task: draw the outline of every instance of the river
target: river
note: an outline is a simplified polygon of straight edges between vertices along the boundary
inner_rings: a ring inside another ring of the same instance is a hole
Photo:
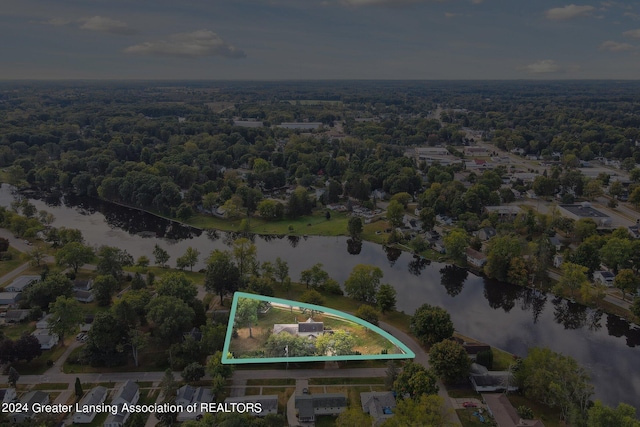
[[[320,261],[333,279],[344,282],[354,266],[360,263],[378,265],[384,272],[383,282],[392,284],[398,292],[398,309],[410,314],[422,304],[427,303],[444,307],[450,314],[458,332],[524,357],[530,347],[546,347],[573,357],[589,370],[595,387],[595,397],[611,405],[624,401],[640,409],[640,328],[621,319],[541,292],[489,280],[445,264],[420,260],[407,253],[386,250],[379,245],[363,241],[361,248],[350,247],[347,237],[313,237],[303,238],[254,236],[259,261],[274,261],[277,256],[289,262],[291,278],[298,280],[301,271]],[[171,254],[171,265],[190,246],[198,249],[202,255],[196,269],[203,268],[205,256],[215,249],[228,249],[233,237],[230,233],[218,232],[214,235],[139,211],[92,199],[67,196],[63,198],[53,197],[30,200],[39,210],[44,209],[56,215],[54,225],[80,229],[89,245],[109,245],[124,248],[135,258],[145,255],[153,260],[152,250],[157,243]],[[0,205],[9,206],[14,197],[6,184],[0,188]]]

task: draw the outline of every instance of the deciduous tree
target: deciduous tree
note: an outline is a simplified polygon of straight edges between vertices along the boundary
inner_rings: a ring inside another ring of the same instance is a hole
[[[61,342],[64,346],[64,337],[74,331],[78,326],[82,319],[82,309],[78,301],[72,298],[68,298],[60,295],[49,307],[52,315],[49,321],[49,326],[51,331],[59,336]]]
[[[375,297],[379,287],[383,274],[382,270],[378,267],[370,265],[358,264],[353,269],[349,277],[345,283],[345,292],[352,298],[367,303],[375,303]]]
[[[376,303],[379,309],[383,313],[389,311],[394,310],[396,306],[396,290],[392,285],[388,284],[382,284],[376,294]]]
[[[429,352],[429,362],[435,374],[446,382],[453,383],[468,376],[471,362],[464,347],[455,341],[451,340],[444,340],[433,345]]]
[[[424,304],[417,309],[411,318],[410,327],[413,334],[426,346],[431,346],[436,343],[449,338],[453,336],[454,328],[449,314],[444,308]]]

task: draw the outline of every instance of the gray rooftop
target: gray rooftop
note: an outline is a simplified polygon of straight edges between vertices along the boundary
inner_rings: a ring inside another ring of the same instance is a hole
[[[5,288],[11,289],[15,292],[20,292],[24,290],[28,286],[34,282],[40,280],[40,276],[35,275],[25,276],[20,276],[16,278],[8,285]]]
[[[560,207],[564,209],[573,214],[582,218],[607,218],[609,216],[597,210],[590,206],[586,206],[577,204],[569,205],[571,204],[561,204]]]

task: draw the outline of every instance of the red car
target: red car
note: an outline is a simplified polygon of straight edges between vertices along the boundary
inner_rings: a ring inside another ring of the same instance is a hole
[[[465,402],[461,405],[465,408],[473,408],[478,406],[475,403],[467,401],[468,402]]]

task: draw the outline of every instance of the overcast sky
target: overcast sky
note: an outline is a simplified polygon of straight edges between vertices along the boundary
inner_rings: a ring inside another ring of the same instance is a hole
[[[0,0],[0,79],[426,79],[637,79],[640,75],[640,0],[569,2],[558,0]]]

